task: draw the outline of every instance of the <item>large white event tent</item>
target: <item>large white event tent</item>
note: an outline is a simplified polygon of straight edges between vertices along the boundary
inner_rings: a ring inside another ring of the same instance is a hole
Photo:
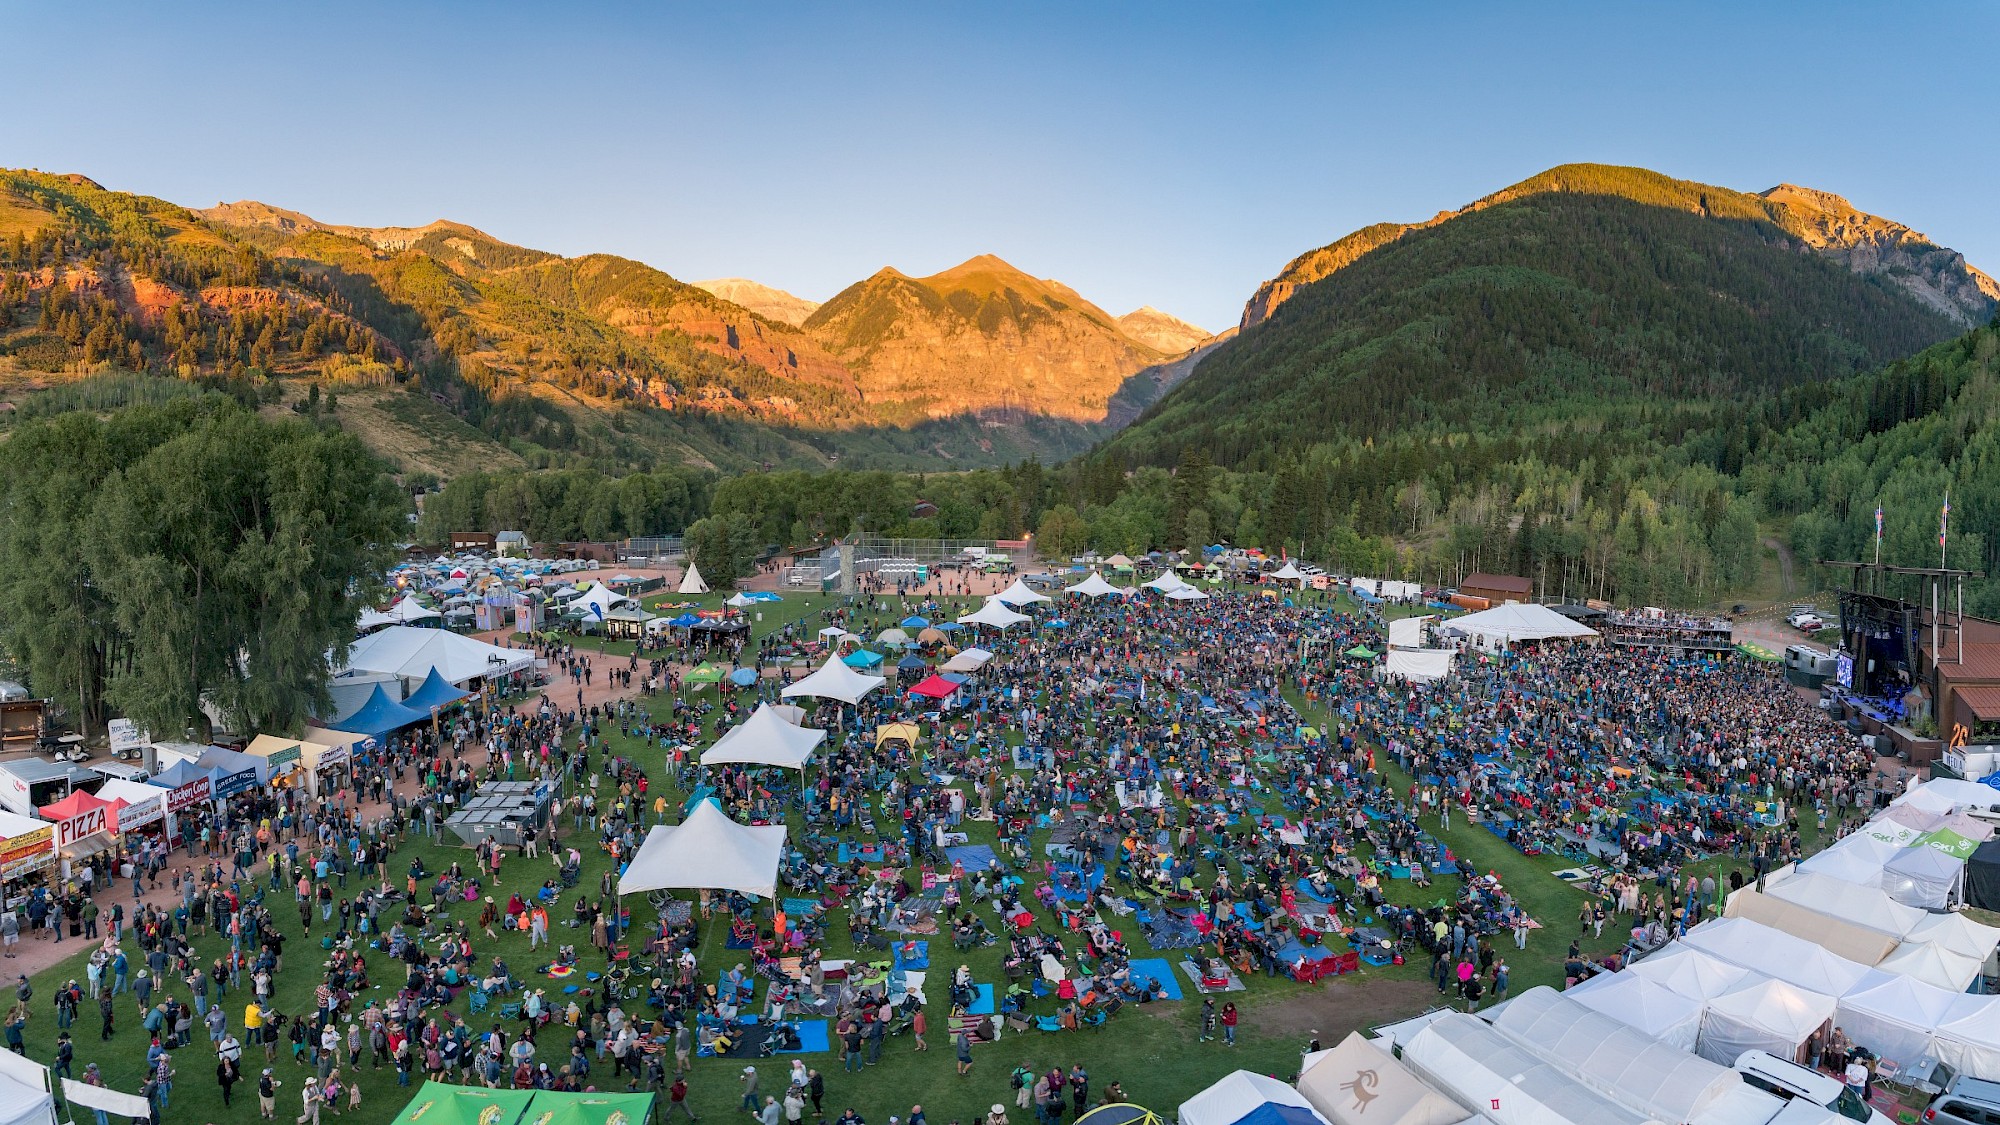
[[[824,729],[802,727],[780,716],[769,703],[762,705],[743,723],[731,729],[701,755],[700,764],[707,766],[729,763],[774,766],[802,770],[828,734]]]
[[[1711,1000],[1704,1013],[1698,1047],[1699,1056],[1726,1066],[1731,1065],[1747,1050],[1763,1050],[1782,1058],[1794,1058],[1802,1044],[1836,1014],[1836,997],[1803,989],[1781,980],[1768,978]]]
[[[1296,581],[1303,584],[1309,577],[1299,571],[1292,561],[1287,560],[1280,569],[1266,576],[1273,581]]]
[[[1704,1002],[1677,992],[1665,985],[1633,972],[1619,972],[1599,975],[1563,994],[1584,1006],[1611,1017],[1653,1038],[1683,1051],[1693,1052],[1697,1042]],[[1735,970],[1732,979],[1740,979],[1744,971]]]
[[[852,705],[872,691],[883,686],[886,681],[884,677],[864,675],[846,665],[837,654],[829,654],[827,661],[816,671],[779,691],[781,698],[807,697],[833,699]]]
[[[1238,1069],[1181,1104],[1178,1115],[1179,1125],[1330,1125],[1296,1089],[1274,1078]]]
[[[1452,619],[1443,626],[1446,631],[1489,643],[1510,643],[1520,641],[1590,637],[1597,636],[1596,631],[1536,603],[1509,603],[1501,606]]]
[[[1687,1122],[1704,1118],[1717,1106],[1745,1091],[1737,1073],[1672,1046],[1545,987],[1530,989],[1493,1011],[1492,1024],[1530,1050],[1606,1096],[1668,1122]]]
[[[535,657],[531,650],[502,648],[445,630],[404,626],[388,627],[357,640],[347,652],[344,671],[394,676],[407,682],[406,687],[424,681],[435,668],[442,678],[458,687],[477,677],[493,677],[527,669],[534,665]]]
[[[1548,1063],[1473,1015],[1452,1013],[1431,1021],[1403,1046],[1402,1061],[1430,1083],[1465,1104],[1479,1106],[1486,1117],[1502,1125],[1649,1125],[1651,1119],[1606,1097]]]
[[[776,898],[776,877],[788,833],[784,825],[746,826],[735,823],[713,802],[700,800],[681,825],[661,825],[652,828],[620,879],[617,892],[620,896],[657,890],[690,889],[731,890],[767,898]]]
[[[1184,584],[1167,591],[1164,595],[1168,600],[1183,601],[1209,600],[1210,595],[1194,586]]]
[[[1898,976],[1838,999],[1837,1020],[1845,1033],[1855,1042],[1888,1059],[1913,1061],[1931,1052],[1934,1039],[1933,1029],[1975,1006],[1985,1006],[1986,1000],[1928,985],[1909,977]]]
[[[990,626],[1004,630],[1012,626],[1022,624],[1031,620],[1030,616],[1017,613],[1010,609],[999,599],[990,597],[979,610],[957,619],[958,624]]]
[[[1308,1103],[1334,1125],[1461,1125],[1473,1116],[1447,1096],[1427,1086],[1389,1052],[1352,1032],[1333,1048],[1307,1057],[1295,1086]]]
[[[1798,904],[1812,910],[1902,939],[1926,916],[1924,911],[1898,902],[1878,887],[1858,885],[1827,875],[1795,871],[1783,880],[1766,880],[1765,893],[1773,897]]]
[[[1184,581],[1175,570],[1169,568],[1152,580],[1144,584],[1145,587],[1163,593],[1169,593],[1175,590],[1188,587],[1189,584]]]
[[[1897,845],[1857,832],[1797,864],[1797,871],[1828,875],[1850,882],[1865,885],[1877,885],[1886,863],[1901,851]]]
[[[708,584],[703,578],[694,562],[690,560],[687,570],[676,591],[681,594],[694,595],[705,594],[711,591]]]
[[[1762,975],[1791,983],[1799,988],[1829,996],[1843,996],[1879,973],[1839,956],[1814,943],[1743,918],[1726,918],[1692,928],[1681,940],[1699,950]]]
[[[1017,578],[1007,589],[996,595],[995,599],[1008,605],[1013,606],[1052,602],[1053,599],[1027,586],[1024,580]]]
[[[1930,914],[1906,935],[1905,942],[1928,944],[1982,962],[2000,945],[2000,929],[1980,924],[1960,913]]]
[[[1740,986],[1749,975],[1749,970],[1684,944],[1677,943],[1635,963],[1616,977],[1634,976],[1655,982],[1684,997],[1703,1002],[1731,991]]]
[[[1856,963],[1871,966],[1877,965],[1897,949],[1899,942],[1893,936],[1758,891],[1752,886],[1728,895],[1726,909],[1727,917],[1747,919],[1809,942]]]
[[[1920,942],[1906,942],[1876,965],[1881,971],[1954,992],[1964,992],[1981,974],[1985,961]]]
[[[1064,588],[1065,593],[1090,597],[1121,596],[1130,592],[1126,589],[1116,586],[1106,581],[1097,570],[1092,570],[1086,578],[1078,583]]]

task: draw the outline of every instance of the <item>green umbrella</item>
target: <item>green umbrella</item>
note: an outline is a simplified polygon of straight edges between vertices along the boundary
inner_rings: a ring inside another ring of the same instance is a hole
[[[1346,651],[1344,655],[1359,659],[1372,659],[1379,654],[1363,645],[1358,645]]]

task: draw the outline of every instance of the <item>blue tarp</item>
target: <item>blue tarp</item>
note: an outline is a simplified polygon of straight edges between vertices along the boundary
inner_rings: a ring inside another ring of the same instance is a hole
[[[429,719],[428,713],[417,711],[389,698],[379,682],[363,704],[347,715],[329,724],[331,729],[383,738],[390,733]]]
[[[746,687],[754,685],[759,678],[757,670],[747,668],[738,668],[729,673],[729,680],[737,686]]]

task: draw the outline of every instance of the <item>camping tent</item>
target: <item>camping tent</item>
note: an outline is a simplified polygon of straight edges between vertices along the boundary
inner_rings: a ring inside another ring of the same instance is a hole
[[[1530,603],[1511,603],[1452,619],[1443,626],[1447,631],[1491,642],[1509,643],[1519,641],[1589,637],[1598,635],[1595,631],[1541,605]]]
[[[831,655],[819,669],[795,683],[780,690],[781,698],[807,697],[832,699],[851,704],[856,703],[870,692],[882,686],[887,681],[883,677],[864,675],[855,671],[842,662],[838,656]]]
[[[1333,1125],[1458,1125],[1472,1115],[1448,1097],[1430,1088],[1386,1051],[1352,1032],[1338,1046],[1311,1057],[1296,1082],[1299,1093]]]
[[[1065,593],[1074,594],[1088,597],[1121,596],[1130,591],[1105,581],[1097,570],[1092,570],[1083,581],[1065,588]]]
[[[700,756],[702,766],[732,763],[764,765],[801,769],[809,762],[814,751],[828,736],[825,730],[800,726],[789,722],[773,712],[770,704],[760,706],[746,721],[730,730]]]
[[[1752,886],[1727,896],[1726,916],[1748,919],[1817,945],[1839,956],[1863,965],[1875,965],[1897,948],[1898,940],[1883,933],[1758,891]]]
[[[678,593],[689,595],[705,594],[711,591],[708,584],[703,578],[692,559],[684,576],[678,587]]]
[[[1428,1023],[1403,1046],[1402,1061],[1430,1083],[1462,1103],[1481,1107],[1484,1115],[1500,1125],[1646,1125],[1650,1119],[1602,1095],[1542,1059],[1476,1017],[1453,1012]]]
[[[531,1091],[451,1085],[428,1080],[410,1100],[392,1125],[413,1125],[420,1121],[425,1125],[516,1125],[535,1094]]]
[[[1916,980],[1935,987],[1962,993],[1979,977],[1983,966],[1983,959],[1978,959],[1924,943],[1906,942],[1876,966],[1883,972]]]
[[[1698,1048],[1700,1056],[1728,1067],[1744,1052],[1759,1048],[1783,1059],[1796,1059],[1805,1040],[1835,1015],[1837,1003],[1834,997],[1800,988],[1781,980],[1766,978],[1711,1000],[1703,1016]]]
[[[1179,1125],[1330,1125],[1297,1090],[1274,1078],[1238,1069],[1181,1104],[1178,1115]]]
[[[462,685],[475,678],[499,676],[533,667],[536,658],[531,650],[502,648],[445,630],[398,626],[381,630],[355,642],[347,654],[345,669],[350,672],[371,672],[394,676],[408,682],[421,682],[435,669],[451,684]]]
[[[712,802],[697,802],[681,825],[653,827],[619,880],[619,896],[661,889],[709,889],[732,890],[768,898],[774,897],[777,872],[788,832],[783,825],[746,826],[735,823]]]
[[[1493,1011],[1493,1025],[1539,1056],[1616,1101],[1642,1110],[1665,1122],[1694,1121],[1742,1086],[1740,1077],[1732,1071],[1657,1040],[1627,1024],[1570,999],[1548,987],[1534,987]]]
[[[1657,983],[1684,997],[1703,1002],[1739,987],[1749,973],[1746,969],[1684,944],[1676,943],[1633,964],[1622,976],[1631,975]]]
[[[1010,609],[996,597],[988,599],[979,610],[958,619],[959,624],[991,626],[1002,630],[1032,620],[1029,616],[1017,613]]]
[[[1924,917],[1925,911],[1895,901],[1880,888],[1849,883],[1831,876],[1805,872],[1795,872],[1786,879],[1766,881],[1766,894],[1801,905],[1820,913],[1885,933],[1900,940]]]
[[[1895,977],[1880,984],[1854,992],[1838,1000],[1838,1024],[1855,1044],[1866,1047],[1881,1058],[1913,1061],[1932,1051],[1933,1029],[1959,1011],[1962,994],[1927,985],[1909,977]]]
[[[1418,683],[1431,683],[1451,675],[1455,653],[1449,650],[1407,649],[1390,649],[1382,673],[1385,677]]]
[[[1435,615],[1424,615],[1397,619],[1388,622],[1388,642],[1391,648],[1420,649],[1424,647],[1424,625]]]
[[[1018,606],[1052,601],[1053,599],[1034,590],[1021,579],[1017,578],[1014,583],[994,597],[999,601],[1011,606]]]
[[[1958,898],[1966,862],[1927,844],[1901,850],[1885,864],[1876,885],[1897,902],[1919,909],[1943,909]]]
[[[1683,1051],[1694,1051],[1704,1005],[1702,1001],[1678,993],[1666,986],[1635,973],[1620,972],[1600,975],[1564,994],[1580,1004],[1618,1020],[1654,1039]]]

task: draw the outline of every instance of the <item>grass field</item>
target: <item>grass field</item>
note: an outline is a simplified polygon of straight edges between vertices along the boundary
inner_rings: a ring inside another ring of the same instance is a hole
[[[1004,1036],[996,1043],[975,1046],[976,1067],[968,1079],[954,1075],[942,981],[962,959],[980,982],[1005,987],[997,945],[957,955],[947,935],[931,938],[931,1051],[915,1053],[908,1036],[890,1040],[880,1064],[854,1075],[842,1073],[837,1052],[805,1056],[827,1078],[829,1119],[851,1105],[874,1125],[921,1103],[932,1122],[971,1121],[997,1102],[1013,1106],[1007,1075],[1017,1063],[1045,1069],[1081,1062],[1093,1078],[1093,1100],[1106,1081],[1119,1080],[1131,1099],[1165,1112],[1232,1069],[1245,1068],[1288,1078],[1296,1071],[1299,1050],[1313,1031],[1331,1044],[1348,1029],[1415,1013],[1440,1001],[1419,963],[1373,970],[1314,986],[1254,977],[1247,992],[1232,995],[1243,1015],[1238,1047],[1196,1042],[1199,1000],[1183,978],[1184,1001],[1127,1007],[1102,1029]],[[1547,874],[1566,861],[1523,856],[1481,828],[1457,823],[1447,831],[1432,821],[1426,826],[1481,871],[1494,870],[1545,924],[1522,953],[1502,934],[1499,946],[1513,969],[1513,991],[1556,981],[1582,899],[1581,892]],[[121,996],[117,1039],[100,1045],[95,1006],[87,1001],[76,1028],[77,1071],[97,1060],[112,1087],[136,1091],[145,1050],[134,1004]],[[205,1037],[197,1030],[195,1044],[175,1054],[180,1073],[167,1120],[207,1123],[254,1113],[254,1085],[240,1086],[235,1110],[222,1108]],[[324,929],[300,935],[291,891],[268,890],[279,928],[291,938],[276,1000],[284,1013],[310,1011]],[[704,1116],[736,1110],[741,1063],[702,1058],[690,1078],[692,1106]],[[61,980],[84,977],[79,959],[39,975],[28,1052],[43,1062],[52,1058],[55,1032],[48,1000]],[[345,1115],[359,1125],[387,1122],[406,1100],[390,1069],[370,1070],[363,1058],[363,1107]],[[764,608],[758,634],[804,619],[814,632],[832,598],[796,595]],[[561,988],[538,976],[524,936],[504,932],[498,941],[476,940],[479,955],[504,955],[516,973],[560,996]],[[703,931],[701,963],[711,977],[748,955],[726,949],[727,921],[718,915]],[[547,858],[509,862],[496,894],[531,888],[555,873]],[[305,1069],[290,1062],[288,1045],[280,1044],[281,1110],[295,1116]],[[551,911],[555,942],[585,948],[585,968],[601,965],[582,932],[564,927],[573,890]],[[421,854],[433,869],[468,853],[424,842],[407,844],[390,865],[393,875],[407,866],[410,853]],[[615,752],[636,755],[657,781],[665,776],[662,752],[620,736],[613,725],[608,740]],[[1442,875],[1427,892],[1403,882],[1389,884],[1392,899],[1427,902],[1454,897],[1456,880]],[[579,891],[594,893],[607,860],[592,838],[579,841],[587,860]],[[1154,956],[1134,918],[1105,920],[1123,931],[1135,957]],[[910,612],[894,604],[887,613],[863,614],[856,629],[870,635]],[[777,1092],[789,1060],[782,1056],[759,1063],[765,1092]],[[382,995],[401,979],[394,964],[378,953],[370,960]],[[826,952],[839,957],[849,948],[843,919],[835,921]],[[996,843],[990,824],[967,820],[973,843]],[[637,897],[628,903],[642,929],[652,923],[651,908]],[[223,951],[221,940],[211,935],[194,943],[206,959]],[[228,996],[232,1029],[240,1031],[242,996]],[[476,904],[458,903],[452,916],[471,922]],[[596,1081],[608,1084],[609,1058],[592,1070]],[[1593,952],[1615,947],[1609,931],[1603,941],[1585,942]],[[562,1060],[546,1046],[540,1058],[554,1065]],[[1388,776],[1402,788],[1409,784],[1391,765]],[[1054,1000],[1043,1000],[1034,1010],[1052,1013]],[[712,607],[720,594],[693,600]],[[492,1021],[473,1017],[476,1031]]]

